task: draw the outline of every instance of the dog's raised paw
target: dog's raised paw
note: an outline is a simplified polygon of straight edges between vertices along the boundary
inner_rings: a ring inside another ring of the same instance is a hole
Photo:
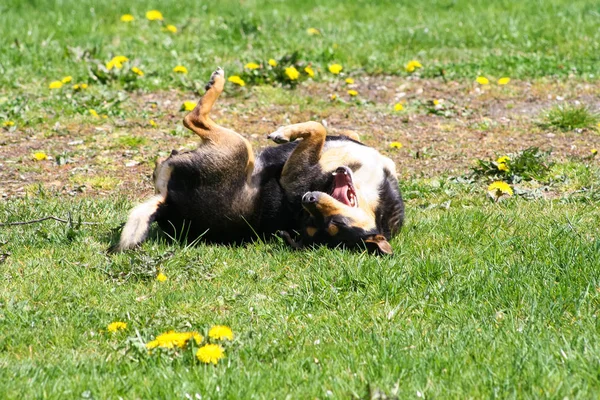
[[[287,135],[286,136],[284,132],[281,128],[276,131],[268,135],[268,138],[278,144],[281,144],[286,143],[290,141],[288,136]]]

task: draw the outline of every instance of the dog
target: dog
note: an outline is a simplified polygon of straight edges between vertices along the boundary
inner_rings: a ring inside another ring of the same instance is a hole
[[[294,249],[315,245],[364,249],[379,254],[393,254],[389,239],[399,231],[404,221],[404,205],[398,184],[394,162],[351,136],[328,136],[323,125],[316,122],[307,122],[281,127],[267,137],[280,145],[266,148],[255,156],[251,145],[243,136],[214,122],[208,114],[225,86],[224,71],[220,68],[213,73],[203,96],[192,111],[184,117],[183,125],[203,140],[196,150],[181,153],[174,150],[168,158],[157,164],[153,175],[155,195],[132,210],[122,231],[120,240],[110,251],[117,252],[135,247],[146,239],[151,224],[155,221],[170,238],[193,240],[200,238],[213,243],[234,244],[278,235]]]

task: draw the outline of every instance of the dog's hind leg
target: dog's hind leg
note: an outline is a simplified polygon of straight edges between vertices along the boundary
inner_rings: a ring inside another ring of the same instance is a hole
[[[191,130],[205,141],[217,146],[222,150],[237,150],[240,146],[244,146],[248,156],[246,164],[245,173],[249,183],[254,167],[255,158],[251,145],[248,140],[233,130],[225,128],[217,124],[210,118],[209,114],[214,104],[223,90],[225,83],[224,69],[218,68],[212,75],[209,82],[206,86],[206,92],[192,111],[184,117],[183,123],[185,127]]]

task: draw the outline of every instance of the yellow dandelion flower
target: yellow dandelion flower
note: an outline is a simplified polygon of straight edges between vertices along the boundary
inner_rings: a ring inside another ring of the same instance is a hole
[[[353,97],[357,96],[358,94],[359,93],[355,90],[349,90],[347,91],[348,95],[349,95]]]
[[[485,85],[489,84],[489,82],[488,78],[481,76],[480,76],[476,78],[476,82],[480,84],[481,85]]]
[[[110,71],[114,68],[119,69],[121,69],[123,65],[122,64],[130,60],[127,57],[123,56],[115,56],[106,64],[106,68]]]
[[[186,67],[181,65],[177,65],[177,66],[173,68],[173,72],[178,73],[187,74],[188,72],[187,68]]]
[[[488,192],[496,199],[504,195],[511,196],[513,195],[513,191],[511,187],[506,183],[502,181],[496,181],[494,182],[488,186]]]
[[[4,121],[2,125],[5,127],[10,127],[15,125],[16,124],[12,121],[9,120],[5,121]]]
[[[146,18],[151,21],[159,20],[161,21],[164,19],[162,14],[160,11],[156,10],[151,10],[146,12]]]
[[[80,83],[82,84],[76,84],[72,86],[73,90],[77,91],[79,90],[83,90],[88,88],[88,84],[84,83]]]
[[[197,345],[200,345],[204,339],[204,337],[197,332],[191,332],[191,336],[194,340]]]
[[[107,330],[110,332],[116,332],[119,330],[125,330],[127,327],[127,323],[121,322],[113,322],[108,325]]]
[[[345,81],[347,84],[354,84],[354,82],[355,82],[353,78],[346,78]]]
[[[226,339],[229,340],[233,340],[233,333],[230,327],[222,325],[216,325],[209,329],[208,336],[212,339],[218,340],[222,340]]]
[[[72,86],[73,90],[80,90],[80,84],[76,84]]]
[[[433,105],[436,106],[440,104],[440,101],[438,99],[434,99],[433,101]]]
[[[66,76],[62,78],[61,81],[63,84],[70,83],[72,80],[72,76]]]
[[[507,163],[505,162],[510,161],[510,157],[508,156],[503,156],[499,157],[496,161],[496,163]]]
[[[422,68],[422,64],[419,61],[415,60],[410,60],[405,66],[406,71],[410,73],[414,72],[416,69],[421,68]]]
[[[502,77],[497,81],[498,85],[505,85],[509,83],[511,79],[508,77]]]
[[[333,64],[328,66],[328,70],[333,74],[337,75],[338,74],[342,71],[343,67],[342,65],[338,64]]]
[[[220,345],[216,344],[207,344],[199,349],[196,354],[198,360],[206,364],[212,363],[216,365],[220,359],[224,358],[224,350]]]
[[[276,67],[278,64],[276,60],[274,59],[270,59],[269,58],[268,63],[271,67]]]
[[[129,14],[125,14],[121,16],[120,19],[123,22],[131,22],[135,19],[133,15]]]
[[[294,80],[298,79],[299,75],[300,75],[297,69],[293,66],[285,68],[285,73],[290,80]]]
[[[182,110],[187,111],[191,111],[195,108],[197,103],[193,101],[185,101],[182,105]]]
[[[245,83],[243,79],[236,75],[235,75],[228,77],[228,81],[240,86],[245,86]]]
[[[256,63],[252,62],[248,63],[243,67],[250,70],[254,70],[260,68],[260,65]]]
[[[189,341],[193,339],[198,345],[202,342],[203,338],[198,332],[176,332],[172,330],[162,334],[156,337],[155,340],[151,341],[146,344],[146,348],[153,349],[157,347],[168,348],[170,349],[175,348],[182,348],[186,346]]]
[[[320,35],[320,31],[318,29],[311,27],[312,28],[308,28],[306,32],[308,32],[306,33],[312,36],[319,35]]]
[[[507,164],[505,163],[498,163],[497,165],[497,169],[501,171],[508,172],[509,170],[509,168]]]
[[[394,111],[402,111],[404,109],[403,104],[399,103],[396,103],[394,106]]]
[[[132,66],[131,71],[139,76],[144,76],[144,72],[139,68],[137,67],[133,67]]]
[[[154,120],[149,120],[149,123],[151,127],[156,128],[157,128],[158,125],[157,124]]]
[[[594,148],[595,149],[591,149],[592,156],[593,154],[594,156],[597,155],[598,151],[598,150]]]
[[[54,81],[50,83],[49,86],[50,89],[60,89],[63,85],[64,84],[60,81]]]
[[[166,281],[168,279],[166,275],[164,273],[160,272],[157,276],[156,279],[157,281],[162,282]]]
[[[315,73],[311,66],[308,66],[304,68],[304,72],[310,77],[314,77]]]
[[[393,149],[401,149],[403,147],[402,143],[401,143],[397,141],[394,141],[390,143],[389,147]]]
[[[47,159],[48,158],[46,153],[44,152],[37,152],[33,154],[33,158],[38,161],[42,161]]]
[[[121,64],[130,60],[125,56],[120,55],[118,56],[113,57],[112,61],[114,61]]]
[[[94,117],[99,118],[99,114],[93,109],[89,109],[88,112]]]
[[[338,97],[337,94],[330,94],[330,96],[329,96],[331,101],[335,101],[337,98]]]
[[[164,28],[164,30],[173,33],[177,33],[178,29],[175,25],[169,24]]]

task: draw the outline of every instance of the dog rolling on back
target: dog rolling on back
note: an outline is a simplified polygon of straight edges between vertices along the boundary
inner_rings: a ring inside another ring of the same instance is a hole
[[[173,238],[202,239],[210,242],[232,244],[279,234],[293,249],[316,244],[367,249],[376,253],[391,254],[392,250],[388,240],[397,233],[403,223],[404,206],[398,187],[394,162],[373,149],[348,136],[327,136],[325,128],[316,121],[284,126],[268,136],[280,146],[266,148],[255,157],[250,143],[238,133],[218,125],[210,119],[209,112],[223,89],[225,81],[223,69],[214,72],[203,96],[195,108],[184,119],[184,125],[203,140],[196,150],[179,153],[175,151],[165,160],[159,163],[154,172],[155,195],[132,210],[122,232],[120,240],[111,250],[118,251],[132,248],[145,240],[152,222],[156,221],[162,230]]]

